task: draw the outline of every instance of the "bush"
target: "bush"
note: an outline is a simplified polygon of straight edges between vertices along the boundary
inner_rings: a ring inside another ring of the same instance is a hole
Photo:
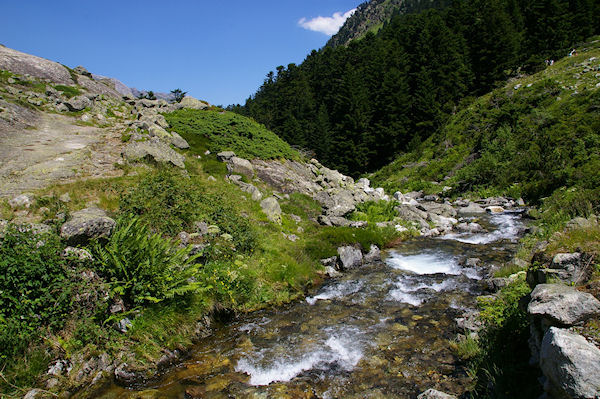
[[[234,245],[238,251],[246,252],[254,247],[256,240],[255,234],[246,218],[241,217],[233,205],[223,196],[204,192],[200,181],[191,180],[169,169],[164,169],[143,177],[139,184],[121,197],[120,208],[121,213],[137,215],[156,232],[174,236],[183,230],[192,229],[194,221],[202,221],[219,226],[222,232],[232,235]]]
[[[114,232],[105,246],[97,242],[92,245],[94,255],[97,260],[97,271],[109,281],[112,292],[121,296],[127,304],[138,306],[159,302],[196,291],[200,289],[199,283],[194,280],[198,271],[198,266],[195,262],[196,256],[189,257],[190,248],[178,248],[175,243],[164,239],[158,234],[150,234],[149,229],[136,216],[125,216],[118,219]]]
[[[22,352],[39,334],[44,327],[53,330],[61,328],[71,308],[71,296],[72,286],[64,260],[59,256],[62,248],[59,238],[53,234],[37,235],[30,231],[26,231],[21,227],[9,226],[0,242],[0,357],[4,359]]]
[[[381,222],[391,221],[399,214],[395,210],[399,203],[395,201],[370,201],[356,205],[356,210],[350,217],[351,220],[362,220],[367,221],[371,224]]]
[[[240,157],[252,159],[256,158],[265,159],[284,158],[289,159],[299,159],[299,154],[295,151],[284,141],[275,134],[253,120],[231,112],[225,112],[182,109],[164,116],[171,126],[191,144],[193,150],[194,143],[198,142],[195,136],[203,136],[210,140],[204,144],[209,145],[209,149],[213,152],[228,150],[234,151]]]

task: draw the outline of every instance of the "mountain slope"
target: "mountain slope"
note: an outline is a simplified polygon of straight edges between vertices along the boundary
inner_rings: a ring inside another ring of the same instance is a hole
[[[313,150],[322,162],[345,173],[356,175],[377,170],[430,136],[443,126],[448,117],[469,103],[471,97],[485,94],[512,77],[541,70],[545,67],[544,59],[568,55],[571,46],[600,32],[598,21],[598,2],[584,1],[575,8],[569,0],[557,0],[556,8],[544,8],[545,0],[498,0],[492,1],[464,0],[440,10],[433,9],[396,16],[376,34],[370,34],[345,46],[329,47],[311,53],[301,65],[291,64],[268,74],[263,84],[245,105],[231,108],[265,125],[291,144]]]
[[[597,193],[600,181],[600,41],[596,39],[578,49],[579,54],[559,60],[542,72],[514,80],[475,101],[469,106],[449,119],[439,131],[416,149],[403,155],[389,165],[372,175],[373,180],[387,188],[409,190],[424,189],[430,192],[440,192],[444,186],[452,187],[455,195],[467,192],[484,193],[502,193],[536,202],[563,187],[572,189],[570,196]]]
[[[385,24],[389,22],[394,15],[420,11],[429,8],[442,7],[450,3],[446,0],[371,0],[358,6],[356,12],[349,18],[335,35],[328,41],[327,46],[334,47],[342,45],[347,45],[353,40],[361,38],[368,32],[372,32],[377,33]]]

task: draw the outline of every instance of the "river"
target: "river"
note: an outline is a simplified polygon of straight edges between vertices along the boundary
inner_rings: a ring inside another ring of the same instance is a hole
[[[416,238],[384,252],[382,262],[366,265],[327,282],[304,299],[284,306],[252,313],[218,328],[213,335],[203,340],[194,347],[188,360],[169,371],[157,381],[141,389],[135,390],[112,386],[99,397],[106,398],[286,398],[412,398],[429,387],[459,395],[467,390],[471,380],[450,349],[449,342],[461,332],[454,319],[476,308],[476,297],[484,293],[483,279],[496,267],[510,260],[516,251],[518,237],[524,227],[518,212],[478,216],[478,221],[487,231],[475,234],[455,233],[436,238]],[[480,266],[465,266],[468,258],[479,258]]]

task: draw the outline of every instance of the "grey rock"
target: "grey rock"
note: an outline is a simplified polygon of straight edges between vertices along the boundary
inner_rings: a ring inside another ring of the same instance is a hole
[[[227,168],[230,174],[238,174],[243,175],[251,179],[253,178],[254,174],[254,169],[252,165],[248,160],[234,156],[229,159],[227,164]]]
[[[294,222],[299,223],[303,222],[301,217],[294,214],[289,214],[290,220],[291,218]]]
[[[347,227],[351,225],[351,221],[345,218],[337,216],[330,216],[332,217],[328,217],[328,219],[330,223],[330,225],[340,227]]]
[[[82,75],[87,76],[91,78],[92,76],[92,75],[85,67],[81,66],[77,66],[72,70],[76,73]]]
[[[476,233],[483,232],[484,230],[482,226],[477,223],[471,222],[473,223],[464,223],[464,222],[457,225],[456,224],[456,229],[462,232],[472,233]]]
[[[86,108],[91,107],[92,103],[86,96],[81,95],[72,98],[64,102],[68,109],[73,112],[80,111]]]
[[[239,181],[237,183],[241,190],[245,192],[250,193],[252,197],[252,200],[256,201],[260,201],[261,200],[263,196],[259,189],[255,186],[251,184]]]
[[[334,267],[330,266],[326,266],[325,269],[324,273],[327,277],[332,278],[338,277],[342,275],[341,273],[337,271]]]
[[[479,205],[475,203],[469,203],[467,206],[459,208],[457,212],[461,215],[468,214],[481,214],[485,213],[485,209]]]
[[[172,139],[172,135],[163,128],[155,124],[154,124],[149,127],[148,132],[151,138],[152,137],[156,137],[166,142],[167,143],[171,143]]]
[[[341,265],[341,269],[346,270],[350,270],[361,266],[363,262],[363,256],[361,250],[357,248],[350,246],[344,246],[337,249],[338,254]]]
[[[29,209],[31,205],[33,205],[35,201],[35,199],[34,195],[29,193],[25,193],[13,198],[8,201],[9,204],[12,209],[23,208]]]
[[[65,258],[76,259],[82,261],[88,260],[89,261],[93,260],[93,257],[89,251],[85,249],[68,246],[61,252],[61,257]]]
[[[548,320],[550,325],[571,326],[583,322],[592,317],[600,315],[600,301],[590,294],[581,292],[572,287],[567,286],[560,284],[541,284],[536,286],[531,295],[531,300],[528,306],[527,310],[530,315]]]
[[[428,390],[424,392],[417,396],[417,399],[457,399],[456,396],[450,395],[440,391],[438,391],[434,389],[428,389]]]
[[[132,325],[131,319],[125,318],[123,319],[122,319],[115,325],[115,329],[120,332],[122,333],[126,333]]]
[[[367,263],[372,263],[381,261],[381,252],[379,248],[375,245],[371,245],[370,247],[370,251],[366,254],[364,256],[364,262]]]
[[[62,194],[59,198],[60,201],[64,203],[69,203],[71,200],[70,195],[67,191],[67,193]]]
[[[187,141],[181,137],[178,133],[174,132],[171,132],[171,138],[170,143],[179,149],[187,149],[190,147]]]
[[[136,382],[139,378],[138,374],[133,371],[129,369],[128,363],[123,363],[115,368],[114,373],[115,377],[118,382],[126,384],[130,384]]]
[[[27,392],[23,397],[23,399],[33,399],[40,398],[44,396],[44,391],[36,388],[37,389],[32,389]]]
[[[321,259],[320,262],[323,266],[328,267],[335,267],[337,263],[337,256],[333,256],[333,257]]]
[[[185,96],[181,101],[179,105],[185,108],[196,109],[202,110],[208,108],[208,104],[190,96]]]
[[[366,221],[350,221],[349,226],[353,228],[364,228],[368,226],[368,222]]]
[[[277,224],[281,224],[282,221],[281,216],[282,213],[281,208],[276,198],[270,197],[261,201],[260,205],[262,210],[270,221]]]
[[[498,213],[502,213],[506,210],[502,207],[500,206],[489,206],[484,209],[489,213],[493,213],[491,214]]]
[[[94,238],[106,238],[110,236],[115,225],[115,221],[107,216],[106,212],[98,208],[87,208],[73,213],[71,219],[61,226],[61,237],[65,239],[71,244],[84,243]]]
[[[143,141],[135,141],[128,143],[123,152],[123,157],[130,162],[138,162],[144,160],[151,160],[160,163],[169,163],[174,165],[183,169],[185,168],[184,160],[184,156],[175,151],[166,144],[157,139],[153,138],[154,139]]]
[[[195,232],[200,236],[203,236],[207,234],[209,225],[206,222],[202,221],[198,221],[193,224]]]
[[[551,327],[543,338],[540,356],[540,367],[547,380],[544,388],[552,397],[561,398],[600,398],[600,350],[580,335],[561,328]]]
[[[222,162],[227,162],[232,158],[236,156],[236,154],[232,151],[222,151],[224,152],[219,152],[217,155],[217,159]]]
[[[477,267],[480,265],[481,261],[479,258],[468,258],[465,263],[466,266],[469,267]]]
[[[560,253],[555,255],[550,265],[550,269],[554,269],[558,272],[554,275],[560,280],[569,284],[573,283],[578,284],[584,283],[589,277],[591,273],[591,268],[587,267],[582,253],[577,252],[575,253]]]
[[[191,238],[190,234],[184,231],[183,231],[179,233],[177,237],[179,240],[181,245],[186,246],[190,243]]]
[[[319,192],[314,198],[322,205],[327,216],[342,217],[350,213],[356,209],[355,200],[351,191],[347,190],[341,190],[333,194],[330,194],[324,191]]]
[[[311,196],[322,190],[321,186],[315,182],[316,178],[316,167],[311,164],[305,164],[300,162],[287,160],[282,161],[278,160],[265,161],[261,160],[251,160],[252,164],[258,178],[276,189],[280,192],[289,194],[297,192]]]

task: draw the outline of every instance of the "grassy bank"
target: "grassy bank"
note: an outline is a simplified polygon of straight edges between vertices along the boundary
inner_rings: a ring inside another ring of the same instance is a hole
[[[0,391],[7,397],[20,397],[28,388],[46,385],[51,376],[46,375],[50,362],[61,358],[73,365],[74,371],[58,378],[51,391],[59,392],[87,385],[94,376],[85,373],[85,362],[104,355],[143,373],[156,368],[156,363],[166,352],[190,347],[211,311],[231,315],[277,305],[299,298],[322,279],[319,259],[335,255],[338,245],[359,243],[367,249],[372,243],[381,246],[402,237],[394,229],[323,227],[312,221],[322,210],[315,201],[305,195],[295,194],[279,201],[284,213],[281,225],[269,222],[258,203],[225,178],[226,170],[213,154],[203,155],[211,139],[203,136],[185,154],[187,172],[150,165],[127,168],[128,175],[55,186],[37,192],[35,204],[25,213],[20,209],[13,210],[3,201],[1,208],[3,218],[17,224],[42,221],[52,228],[42,238],[30,231],[9,227],[0,243],[2,277],[0,281],[0,339],[2,350],[0,361]],[[91,242],[79,247],[92,253],[93,260],[59,256],[67,244],[58,235],[60,226],[73,212],[88,206],[91,202],[106,210],[118,222],[110,239]],[[132,322],[126,333],[118,332],[114,326],[126,317]],[[255,182],[266,196],[272,193],[268,186]],[[111,313],[111,308],[120,303],[124,312]],[[190,234],[184,244],[179,234],[182,230]],[[293,242],[284,237],[293,234],[299,238]],[[225,115],[220,123],[230,123]]]

